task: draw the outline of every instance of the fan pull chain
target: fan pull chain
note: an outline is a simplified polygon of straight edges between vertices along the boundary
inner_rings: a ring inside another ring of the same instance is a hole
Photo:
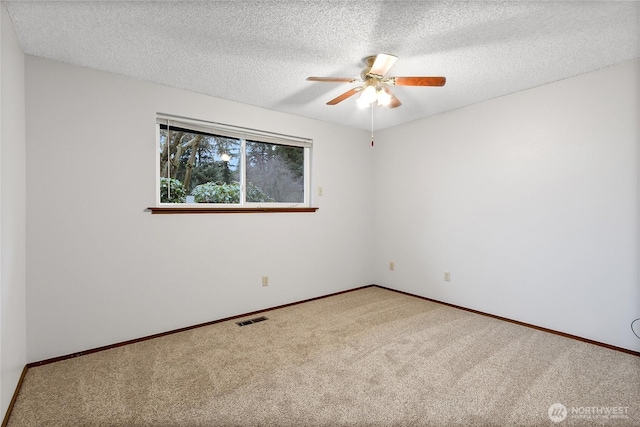
[[[170,162],[171,142],[171,130],[169,121],[167,121],[167,135],[165,143],[167,147],[167,179],[168,177],[167,186],[167,192],[168,200],[171,200],[171,185],[170,166],[171,160]]]
[[[374,144],[374,121],[373,114],[374,116],[373,109],[373,103],[370,104],[371,112],[371,145],[373,148]]]

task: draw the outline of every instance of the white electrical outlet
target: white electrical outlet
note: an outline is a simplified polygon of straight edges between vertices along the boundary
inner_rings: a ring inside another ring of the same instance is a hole
[[[395,269],[395,262],[391,261],[390,260],[389,266],[389,270],[394,271]]]
[[[318,191],[318,196],[323,196],[323,187],[318,187],[317,193]]]
[[[451,280],[450,272],[444,272],[444,280],[450,282],[448,281],[452,281]]]
[[[269,285],[269,280],[268,276],[262,276],[262,286],[265,287]]]

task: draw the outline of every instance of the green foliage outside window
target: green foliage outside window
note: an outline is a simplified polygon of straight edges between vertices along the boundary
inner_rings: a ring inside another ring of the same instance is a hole
[[[240,203],[240,185],[237,181],[229,184],[218,182],[207,182],[207,183],[196,186],[190,195],[194,195],[194,201],[197,203]],[[255,202],[269,202],[273,201],[257,187],[250,183],[247,186],[247,198]]]
[[[169,178],[161,177],[160,182],[161,202],[166,203],[185,203],[186,199],[186,192],[183,185],[181,181],[173,178]]]
[[[240,185],[236,182],[230,184],[210,182],[205,183],[197,186],[193,189],[192,194],[196,203],[239,203],[240,199]]]

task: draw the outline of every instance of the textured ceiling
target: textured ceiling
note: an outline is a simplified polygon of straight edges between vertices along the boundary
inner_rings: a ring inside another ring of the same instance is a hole
[[[359,77],[366,56],[389,52],[400,57],[387,76],[447,76],[445,87],[397,87],[392,89],[403,105],[395,109],[375,108],[375,129],[381,129],[638,58],[640,54],[640,3],[636,1],[579,2],[575,1],[474,1],[470,2],[378,1],[339,2],[265,1],[237,2],[115,1],[5,1],[25,53],[107,71],[279,111],[365,129],[372,127],[370,111],[357,109],[354,97],[332,107],[324,103],[355,85],[307,82],[307,76],[330,76]]]

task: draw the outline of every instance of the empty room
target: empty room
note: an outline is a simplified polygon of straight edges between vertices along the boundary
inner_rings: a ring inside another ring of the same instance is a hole
[[[295,1],[20,1],[0,3],[0,412],[3,426],[528,426],[640,426],[640,1],[378,1],[317,2]]]

